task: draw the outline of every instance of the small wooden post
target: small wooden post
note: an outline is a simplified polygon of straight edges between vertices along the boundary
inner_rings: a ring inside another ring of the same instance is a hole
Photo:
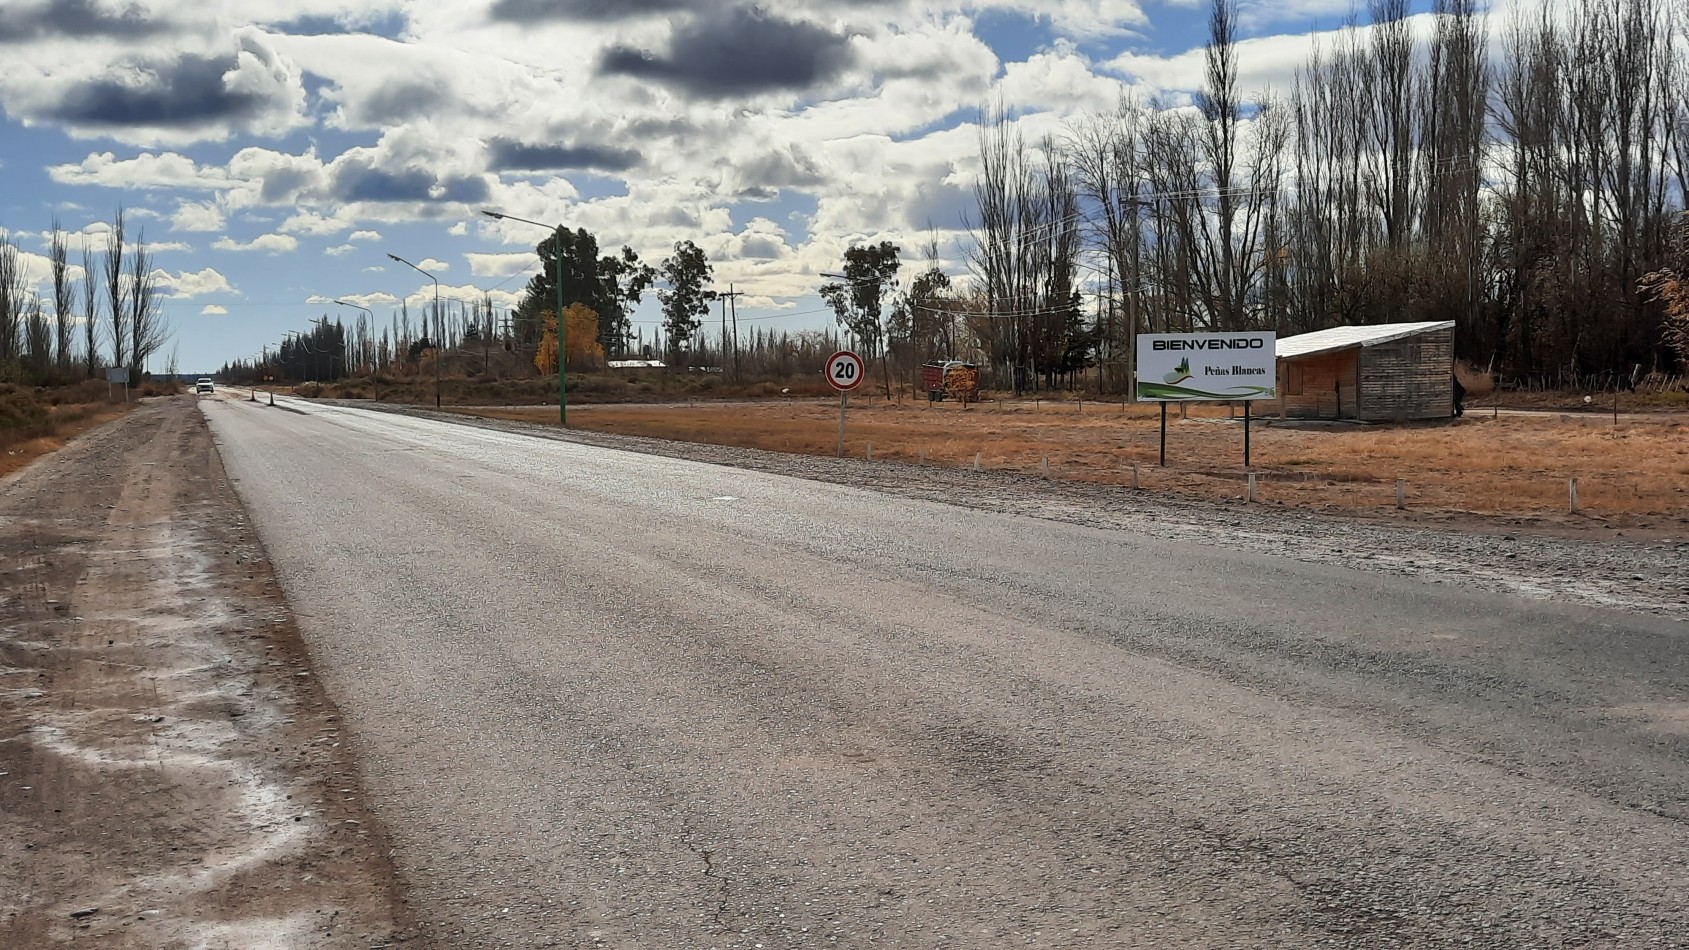
[[[973,462],[973,471],[978,473],[981,469],[981,452],[976,451]]]
[[[1396,507],[1399,511],[1405,509],[1405,490],[1406,480],[1402,478],[1396,479]]]
[[[1050,472],[1049,461],[1047,455],[1042,457],[1041,468],[1042,477],[1047,480],[1050,478]]]
[[[919,452],[919,463],[924,465],[926,462],[926,449],[923,445]]]
[[[1247,501],[1254,504],[1257,500],[1257,478],[1256,473],[1250,472],[1247,477]]]
[[[1572,513],[1578,513],[1580,510],[1579,491],[1578,478],[1572,477],[1569,483],[1570,505],[1570,509]]]
[[[873,445],[871,441],[866,442],[866,452],[865,456],[867,460],[872,461],[873,457]]]
[[[1141,484],[1139,466],[1135,461],[1132,465],[1132,489],[1141,489]]]

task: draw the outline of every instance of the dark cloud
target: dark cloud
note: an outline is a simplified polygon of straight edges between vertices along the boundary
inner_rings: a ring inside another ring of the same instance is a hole
[[[411,168],[395,172],[376,168],[367,160],[349,160],[336,167],[329,186],[330,193],[334,199],[345,202],[428,202],[443,201],[465,203],[485,202],[490,193],[486,180],[480,176],[455,176],[442,179],[423,169]]]
[[[410,81],[402,81],[385,85],[366,97],[352,102],[348,107],[361,121],[376,125],[393,125],[414,118],[435,113],[447,99],[448,91],[442,84]]]
[[[144,71],[145,81],[136,85],[103,78],[72,85],[58,103],[43,110],[48,116],[73,124],[119,126],[193,126],[253,116],[265,109],[268,100],[263,95],[226,90],[223,76],[238,67],[234,56],[218,59],[190,55],[170,64]]]
[[[830,79],[851,62],[847,37],[808,23],[782,20],[756,8],[741,8],[697,19],[676,28],[667,54],[616,46],[606,53],[600,65],[600,72],[654,79],[709,99],[777,90],[803,90]]]
[[[429,200],[435,183],[434,176],[420,169],[409,169],[399,172],[390,172],[376,168],[366,162],[349,161],[336,168],[330,187],[333,197],[343,202],[409,202]]]
[[[404,13],[397,11],[369,11],[358,14],[324,15],[307,15],[267,22],[260,18],[256,22],[267,24],[269,32],[299,36],[373,34],[393,39],[402,34],[408,23]]]
[[[107,11],[92,0],[48,0],[42,4],[21,9],[7,9],[0,13],[0,43],[29,41],[57,36],[83,38],[98,37],[131,38],[157,34],[171,25],[163,21],[149,21],[137,5],[131,4],[118,12]]]
[[[771,260],[780,257],[784,244],[779,237],[771,235],[756,235],[747,237],[740,243],[739,254],[740,259]]]
[[[962,228],[971,216],[977,215],[979,201],[970,186],[932,181],[921,186],[914,200],[904,203],[901,209],[902,221],[891,225],[904,227],[914,231],[933,229],[944,230]]]
[[[508,139],[496,138],[489,142],[491,166],[494,171],[522,170],[527,171],[584,170],[619,172],[636,167],[643,158],[636,150],[588,145],[578,146],[559,146],[531,145]]]
[[[282,167],[270,170],[264,174],[260,194],[265,203],[277,204],[293,200],[297,193],[314,181],[312,173],[302,169]]]
[[[813,159],[800,151],[772,150],[738,164],[738,174],[744,180],[768,188],[798,187],[803,188],[813,187],[821,184],[826,180]]]
[[[627,19],[643,16],[687,11],[693,7],[692,0],[497,0],[490,9],[490,14],[494,20],[519,23],[533,23],[551,20],[608,21]]]
[[[490,197],[490,190],[485,179],[477,175],[445,179],[440,182],[438,191],[430,196],[434,199],[469,204],[483,203]]]

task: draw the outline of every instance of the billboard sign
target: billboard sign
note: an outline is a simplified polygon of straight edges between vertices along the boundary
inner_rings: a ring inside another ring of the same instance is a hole
[[[126,367],[109,367],[106,371],[107,380],[109,384],[115,384],[120,383],[127,384],[129,381],[129,369]]]
[[[1276,399],[1276,334],[1272,332],[1141,334],[1137,337],[1137,367],[1136,400],[1148,402],[1192,401],[1228,401]]]

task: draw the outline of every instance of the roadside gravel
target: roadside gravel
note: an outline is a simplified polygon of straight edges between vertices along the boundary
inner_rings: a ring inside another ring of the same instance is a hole
[[[830,482],[975,509],[1190,541],[1232,550],[1279,556],[1556,602],[1618,609],[1689,622],[1689,538],[1641,540],[1580,540],[1532,534],[1530,524],[1499,519],[1479,530],[1395,524],[1241,502],[1216,503],[1107,485],[1031,477],[1017,473],[847,458],[826,458],[553,427],[361,401],[322,400],[355,408],[373,409],[546,438]]]
[[[337,710],[325,697],[266,557],[225,475],[199,411],[187,396],[148,399],[130,413],[0,483],[0,948],[86,947],[101,950],[256,947],[272,950],[345,950],[384,946],[404,937],[408,912],[400,903],[382,826],[363,806],[361,783]]]

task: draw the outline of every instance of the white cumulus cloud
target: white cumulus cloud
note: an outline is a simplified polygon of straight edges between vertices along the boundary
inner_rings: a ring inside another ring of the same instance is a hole
[[[151,275],[157,286],[173,299],[183,299],[215,293],[235,293],[235,289],[223,274],[210,266],[197,272],[184,271],[173,274],[162,269],[153,271]]]
[[[180,231],[207,232],[221,231],[226,225],[226,216],[215,202],[199,202],[183,200],[171,218],[171,228]]]
[[[211,247],[218,250],[238,252],[265,252],[271,254],[277,254],[297,250],[299,244],[298,240],[290,235],[272,233],[260,236],[249,242],[243,244],[225,236],[214,242]]]

